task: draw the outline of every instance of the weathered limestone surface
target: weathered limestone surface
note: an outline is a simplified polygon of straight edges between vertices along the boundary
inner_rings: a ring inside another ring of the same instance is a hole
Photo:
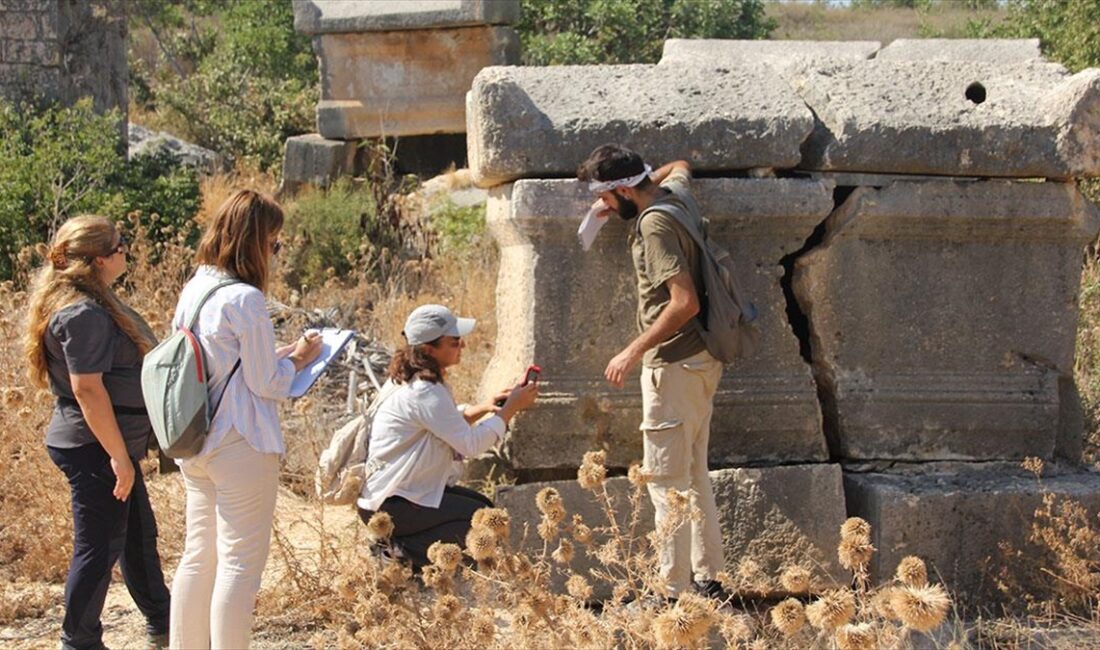
[[[465,95],[477,73],[486,66],[510,64],[518,61],[518,37],[510,27],[477,26],[469,27],[407,31],[322,34],[313,40],[320,59],[321,97],[317,110],[318,131],[326,138],[337,139],[464,132],[466,128]]]
[[[467,97],[467,125],[469,162],[477,183],[485,188],[522,177],[570,176],[597,144],[617,141],[638,150],[650,161],[688,159],[697,171],[737,170],[758,167],[794,167],[800,159],[799,146],[813,128],[813,115],[783,80],[764,64],[747,64],[720,70],[647,65],[524,67],[491,67],[478,74]]]
[[[318,134],[307,134],[289,138],[286,143],[284,158],[283,181],[289,185],[309,183],[321,186],[326,186],[338,177],[354,173],[357,144],[353,141],[329,140]]]
[[[839,529],[846,516],[841,471],[839,465],[822,463],[764,468],[741,468],[717,470],[710,473],[719,513],[727,572],[735,573],[742,560],[751,559],[759,564],[768,582],[753,590],[753,594],[783,595],[776,576],[788,565],[797,564],[812,570],[816,577],[815,588],[846,582],[845,574],[836,562],[836,548],[839,542]],[[521,540],[525,524],[528,529],[528,551],[541,551],[542,542],[535,531],[541,517],[535,505],[535,496],[543,487],[554,486],[562,495],[568,514],[566,522],[577,512],[591,528],[608,526],[610,522],[601,503],[573,480],[500,487],[494,502],[510,512],[513,540]],[[608,492],[614,500],[615,518],[621,530],[629,530],[632,508],[628,498],[633,489],[624,477],[607,480]],[[635,537],[641,537],[653,530],[653,512],[647,491],[640,492],[640,511]],[[571,568],[576,573],[590,577],[589,571],[600,566],[579,544]],[[606,582],[592,581],[598,598],[607,598],[612,590]],[[607,540],[607,535],[597,535],[596,546]],[[556,583],[559,590],[564,583],[564,576],[559,576]]]
[[[850,459],[1017,459],[1027,456],[1051,457],[1060,427],[1059,381],[1072,375],[1082,248],[1096,235],[1100,214],[1071,184],[997,181],[961,183],[945,182],[897,182],[880,189],[858,188],[828,220],[824,242],[795,263],[794,288],[800,304],[809,317],[816,374],[832,398],[826,406],[826,421],[832,419],[837,437],[832,451]]]
[[[294,26],[298,32],[310,34],[380,31],[392,31],[484,25],[514,24],[519,18],[519,0],[294,0]]]
[[[781,69],[796,63],[823,63],[872,59],[882,46],[879,41],[796,41],[696,39],[668,39],[664,43],[660,65],[693,66],[712,68],[759,63],[764,63]]]
[[[32,2],[0,2],[0,95],[12,99],[48,98],[68,105],[85,96],[91,96],[97,112],[118,109],[125,115],[128,105],[127,27],[123,15],[98,12],[89,3],[66,0],[36,0]]]
[[[873,545],[878,549],[871,566],[873,581],[889,579],[902,557],[915,554],[929,563],[929,575],[939,575],[963,605],[990,605],[998,601],[996,583],[1003,568],[1018,579],[1025,578],[1019,567],[1020,558],[1004,557],[997,545],[1004,541],[1034,558],[1034,552],[1027,542],[1035,510],[1042,506],[1043,492],[1078,501],[1094,514],[1100,511],[1100,473],[1084,472],[1044,475],[1041,482],[1019,469],[952,464],[939,469],[914,469],[911,476],[900,473],[845,473],[844,484],[849,514],[867,519],[873,526]]]
[[[979,61],[1002,64],[1042,59],[1039,38],[1029,39],[896,39],[877,53],[874,58],[881,60],[902,60],[925,61],[937,60],[958,61]]]
[[[1092,69],[1070,76],[1060,65],[1035,61],[1010,65],[971,61],[913,61],[875,60],[803,67],[790,73],[790,82],[817,116],[814,132],[804,145],[800,169],[889,173],[1063,178],[1100,175],[1100,69]]]
[[[213,173],[224,168],[225,162],[224,158],[216,152],[182,140],[165,132],[155,132],[131,122],[128,126],[128,154],[131,159],[138,156],[155,155],[162,151],[171,152],[182,164],[206,173]]]
[[[575,468],[586,450],[607,449],[610,465],[624,467],[641,457],[641,399],[636,370],[623,390],[612,389],[602,377],[606,363],[636,335],[636,294],[627,243],[628,224],[615,217],[603,228],[590,251],[582,251],[575,232],[592,198],[583,185],[572,180],[524,180],[490,190],[486,222],[502,250],[497,291],[497,343],[480,391],[486,396],[511,383],[530,362],[543,365],[541,397],[535,407],[514,419],[510,436],[511,457],[517,469]],[[701,179],[692,186],[710,223],[710,235],[731,249],[746,290],[760,310],[761,350],[756,355],[728,367],[715,400],[710,447],[712,467],[751,463],[825,461],[827,456],[815,386],[786,316],[780,259],[798,249],[833,207],[830,182],[787,179]]]

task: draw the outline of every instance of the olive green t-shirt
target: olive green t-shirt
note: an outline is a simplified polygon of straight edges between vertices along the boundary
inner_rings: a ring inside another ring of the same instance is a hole
[[[637,323],[640,333],[651,327],[670,300],[670,293],[665,281],[684,270],[689,270],[697,293],[703,285],[700,263],[700,252],[690,233],[678,223],[675,217],[660,211],[661,203],[677,200],[676,195],[690,194],[690,177],[684,172],[678,170],[671,173],[661,185],[672,193],[656,200],[650,210],[631,231],[629,239],[638,292]],[[657,367],[689,357],[705,349],[705,345],[697,329],[693,319],[668,339],[647,351],[643,357],[643,363],[648,367]],[[692,214],[692,218],[701,219],[700,215]]]

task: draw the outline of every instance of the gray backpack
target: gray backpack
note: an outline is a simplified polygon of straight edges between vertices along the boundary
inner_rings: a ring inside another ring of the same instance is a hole
[[[706,236],[706,222],[692,196],[673,192],[645,210],[638,218],[639,231],[643,217],[655,210],[671,215],[691,236],[701,251],[700,263],[704,287],[695,289],[699,292],[701,306],[699,315],[691,321],[699,332],[709,353],[722,363],[730,363],[740,358],[752,355],[759,346],[759,332],[755,323],[758,313],[754,304],[744,296],[737,281],[732,256],[726,249]]]
[[[182,326],[145,355],[142,369],[141,380],[143,396],[155,436],[161,449],[168,457],[178,459],[189,458],[201,451],[214,416],[231,379],[241,363],[239,358],[227,378],[221,395],[213,409],[209,408],[209,373],[204,353],[194,331],[202,308],[215,291],[241,281],[229,279],[214,286],[199,301],[192,317],[186,326]]]

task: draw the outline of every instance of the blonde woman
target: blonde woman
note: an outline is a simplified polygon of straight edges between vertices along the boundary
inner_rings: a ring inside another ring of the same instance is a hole
[[[146,619],[150,645],[163,648],[167,640],[170,606],[156,545],[157,527],[138,463],[146,452],[151,426],[145,411],[140,382],[142,356],[156,343],[153,334],[142,318],[119,299],[110,287],[127,270],[126,241],[112,222],[100,216],[78,216],[63,223],[45,252],[46,263],[34,279],[24,345],[30,381],[42,388],[48,387],[58,399],[45,437],[49,456],[66,476],[70,484],[73,519],[74,549],[64,592],[65,612],[61,633],[62,648],[103,648],[100,617],[116,560],[130,593]]]
[[[248,648],[255,600],[267,558],[276,498],[280,457],[286,451],[277,412],[277,402],[287,398],[294,374],[319,356],[320,340],[301,338],[295,344],[276,349],[273,325],[267,312],[265,297],[272,257],[278,250],[284,212],[270,196],[248,190],[237,191],[218,208],[200,241],[197,257],[199,268],[182,291],[173,321],[177,327],[190,320],[203,295],[228,280],[238,281],[215,291],[201,309],[195,333],[207,358],[212,396],[220,403],[201,453],[180,463],[186,489],[186,539],[184,552],[174,577],[170,642],[172,648]]]

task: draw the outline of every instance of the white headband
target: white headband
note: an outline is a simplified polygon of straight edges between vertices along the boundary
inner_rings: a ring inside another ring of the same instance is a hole
[[[594,193],[610,191],[616,188],[623,187],[633,187],[637,185],[647,178],[652,172],[651,166],[645,163],[643,172],[637,175],[625,178],[606,181],[589,181],[589,190]]]

